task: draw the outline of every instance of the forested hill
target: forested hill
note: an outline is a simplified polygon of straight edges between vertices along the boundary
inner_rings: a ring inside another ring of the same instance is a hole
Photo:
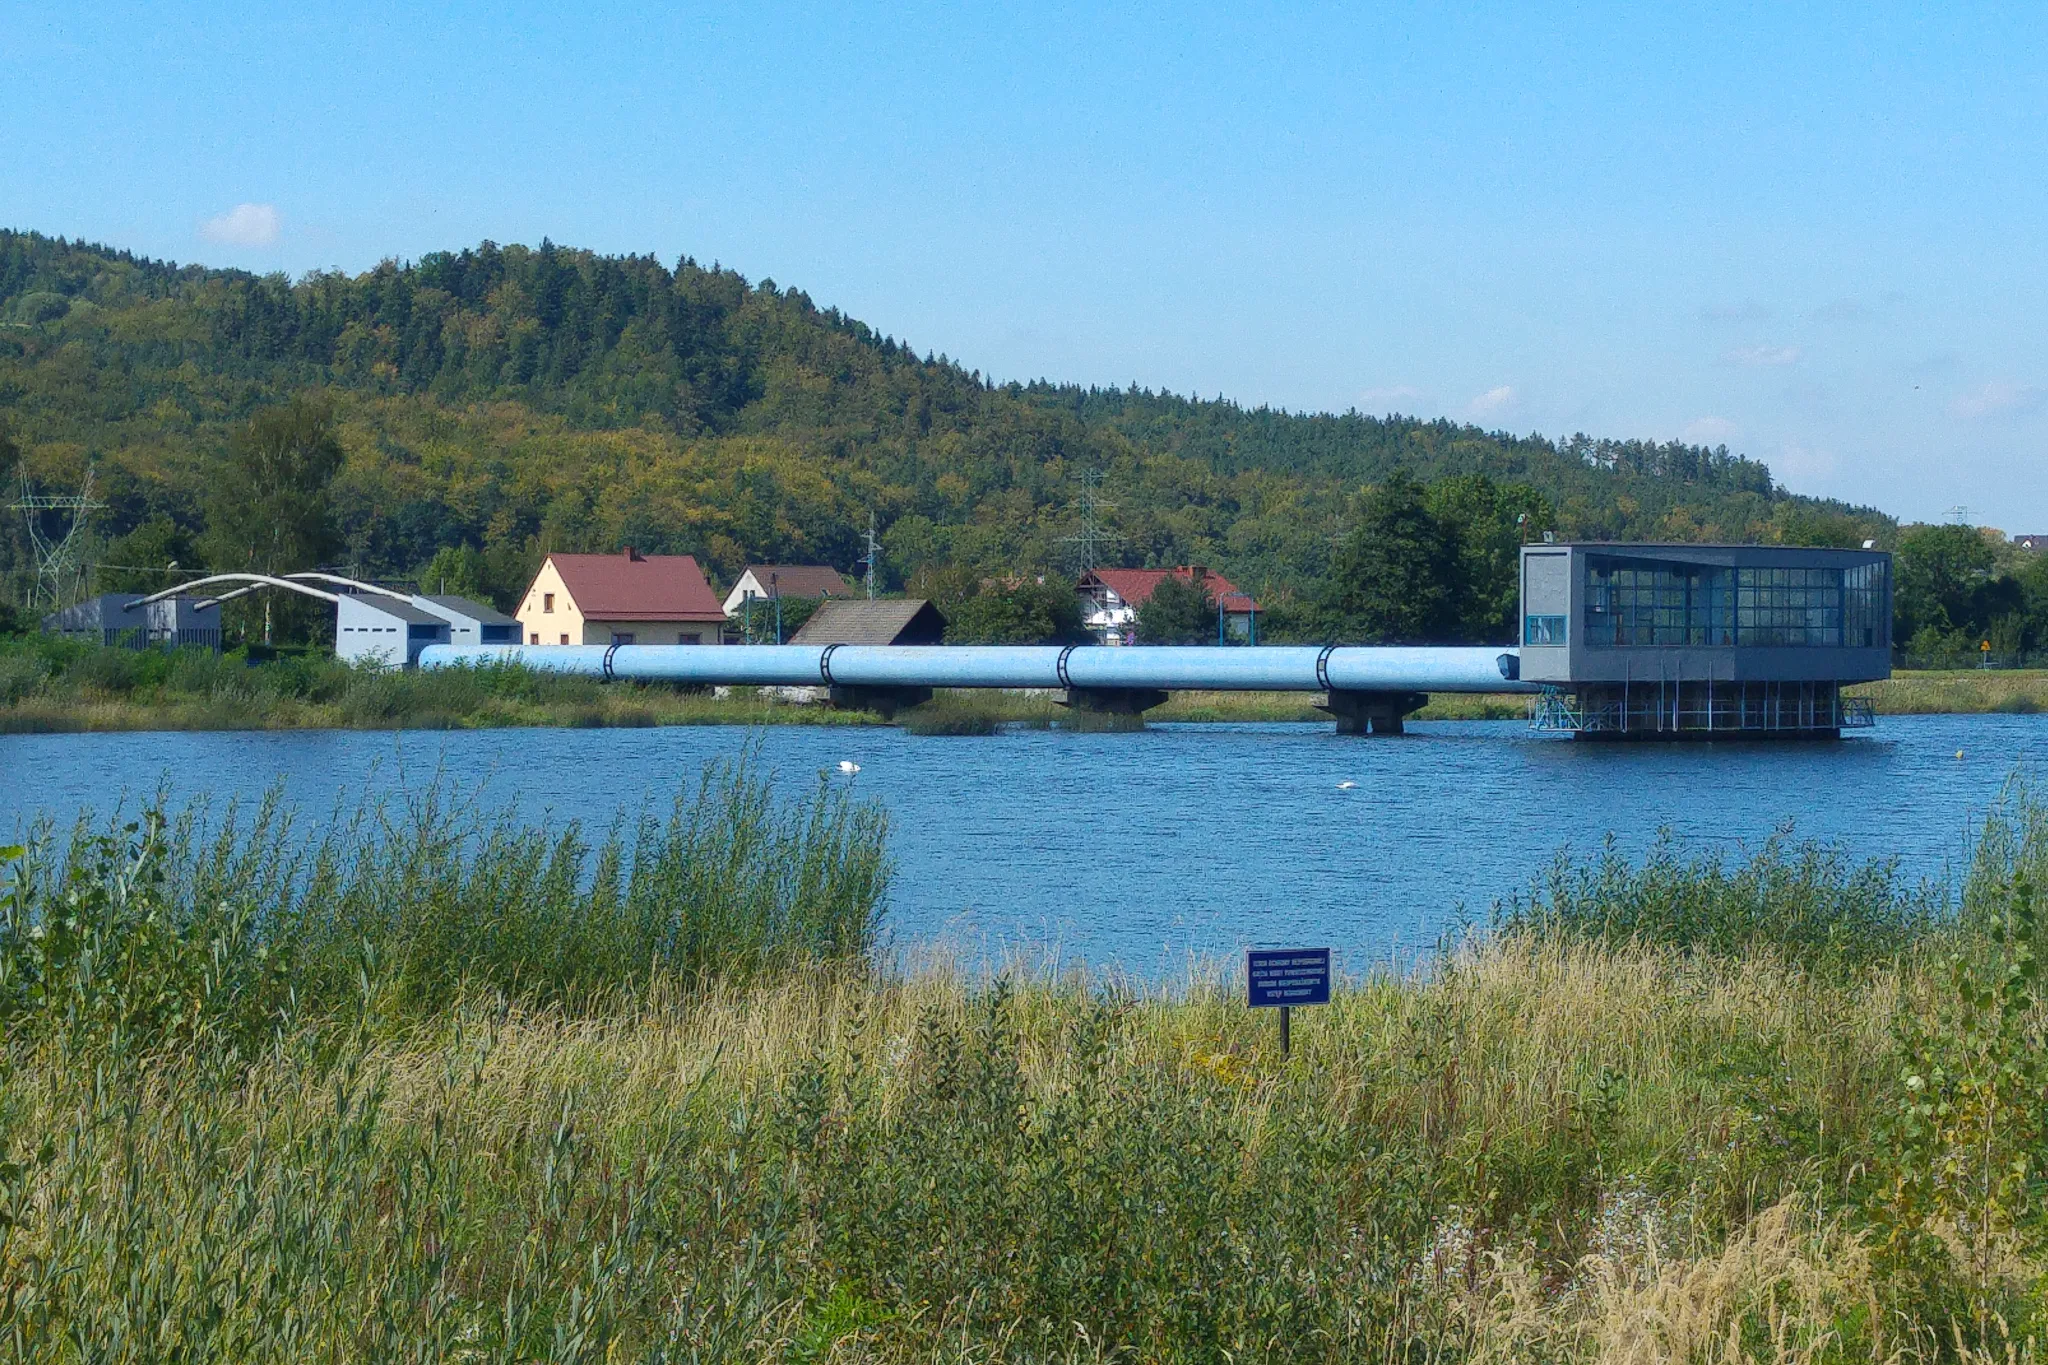
[[[565,249],[483,246],[354,275],[270,276],[171,264],[33,233],[0,232],[0,412],[31,476],[50,491],[76,485],[89,463],[109,508],[94,529],[105,541],[149,521],[195,536],[203,527],[230,433],[261,408],[315,388],[337,403],[346,461],[333,489],[337,544],[368,573],[411,574],[444,545],[481,548],[508,583],[543,549],[636,547],[697,553],[728,579],[747,560],[856,562],[871,511],[883,531],[889,577],[946,564],[988,573],[1061,567],[1068,560],[1081,474],[1099,470],[1115,556],[1128,563],[1207,562],[1266,590],[1320,575],[1360,487],[1403,467],[1425,480],[1476,473],[1529,484],[1550,500],[1563,536],[1832,540],[1889,531],[1882,517],[1783,494],[1762,465],[1719,449],[1578,437],[1559,442],[1399,417],[1300,415],[1142,391],[991,382],[779,286],[719,268]],[[21,530],[8,527],[8,569],[22,564]]]

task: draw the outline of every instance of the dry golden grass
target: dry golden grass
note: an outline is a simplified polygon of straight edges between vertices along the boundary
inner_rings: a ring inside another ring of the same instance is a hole
[[[2010,712],[2028,714],[2048,711],[2048,670],[1975,669],[1944,671],[1899,671],[1889,680],[1848,688],[1848,695],[1868,698],[1879,714],[1913,714]]]
[[[1073,1045],[1082,1017],[1103,1004],[1075,978],[1018,985],[1009,1012],[1026,1127],[1098,1093],[1201,1111],[1215,1153],[1249,1169],[1287,1157],[1304,1127],[1327,1123],[1413,1153],[1437,1170],[1430,1238],[1372,1272],[1404,1285],[1396,1319],[1359,1318],[1343,1341],[1296,1343],[1271,1358],[1725,1363],[1923,1360],[1928,1333],[1892,1321],[1865,1242],[1844,1224],[1827,1146],[1791,1153],[1757,1116],[1758,1094],[1728,1081],[1727,1056],[1740,1039],[1827,1125],[1861,1125],[1887,1078],[1877,1072],[1900,989],[1896,970],[1830,983],[1770,959],[1741,963],[1650,949],[1508,943],[1464,951],[1425,978],[1374,978],[1299,1016],[1294,1058],[1279,1057],[1270,1020],[1209,985],[1118,1004],[1106,1054],[1089,1063]],[[822,970],[737,986],[651,992],[581,1016],[469,1005],[374,1046],[354,1074],[383,1095],[368,1149],[325,1157],[333,1137],[300,1158],[368,1163],[360,1178],[329,1170],[328,1184],[373,1191],[414,1180],[423,1143],[460,1181],[437,1194],[441,1235],[463,1238],[455,1262],[485,1296],[506,1293],[507,1256],[534,1254],[549,1180],[535,1153],[567,1123],[578,1136],[576,1166],[647,1167],[664,1143],[678,1170],[729,1171],[738,1218],[760,1217],[750,1148],[812,1075],[874,1101],[834,1121],[883,1129],[928,1123],[932,1029],[971,1035],[985,1012],[988,979],[948,970],[883,980]],[[137,1255],[255,1255],[203,1232],[189,1148],[199,1114],[230,1151],[220,1162],[275,1200],[298,1199],[282,1133],[320,1133],[336,1103],[335,1079],[290,1049],[200,1103],[193,1072],[173,1062],[140,1076],[115,1106],[144,1114],[139,1146],[76,1138],[77,1159],[114,1163],[52,1182],[72,1192],[17,1227],[9,1257],[72,1257],[100,1294],[122,1295],[113,1264],[76,1245],[81,1176],[118,1207],[124,1170],[162,1170],[145,1198],[161,1207]],[[1080,1323],[1054,1356],[1026,1315],[989,1322],[958,1302],[873,1303],[874,1280],[841,1331],[821,1298],[843,1274],[821,1248],[833,1201],[871,1196],[797,1180],[811,1213],[780,1246],[776,1293],[746,1309],[746,1330],[707,1359],[954,1360],[1048,1359],[1199,1358],[1124,1324]],[[85,1133],[91,1082],[41,1049],[11,1067],[6,1105],[14,1133]],[[1589,1223],[1560,1242],[1514,1211],[1516,1181],[1560,1190],[1588,1181]],[[353,1225],[352,1276],[418,1255],[399,1222]],[[637,1356],[666,1328],[619,1308],[612,1355]],[[1226,1227],[1159,1227],[1145,1236],[1233,1236]],[[489,1321],[457,1284],[447,1311]],[[713,1145],[695,1156],[671,1147],[680,1132]],[[1329,1179],[1345,1181],[1351,1156],[1331,1153]],[[1622,1077],[1602,1113],[1602,1078]],[[999,1241],[1014,1231],[990,1226],[972,1235]]]

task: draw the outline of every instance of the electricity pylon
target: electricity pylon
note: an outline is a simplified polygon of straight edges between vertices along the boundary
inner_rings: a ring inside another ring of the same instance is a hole
[[[871,508],[866,538],[864,570],[864,583],[867,599],[874,600],[876,593],[876,579],[877,565],[881,548],[877,539],[875,514]]]
[[[92,497],[93,472],[88,466],[80,493],[75,496],[36,494],[25,467],[21,471],[21,496],[12,509],[22,513],[36,564],[37,578],[31,601],[36,608],[61,609],[65,604],[67,579],[75,580],[82,572],[80,564],[84,533],[91,513],[107,506]],[[54,540],[44,532],[43,517],[49,512],[69,513],[69,519],[62,537]]]
[[[1061,538],[1060,543],[1072,546],[1078,572],[1084,573],[1099,567],[1106,551],[1122,541],[1122,537],[1106,530],[1101,521],[1101,514],[1114,509],[1114,505],[1100,500],[1101,473],[1097,470],[1086,470],[1079,476],[1080,489],[1074,508],[1079,524],[1075,534]]]

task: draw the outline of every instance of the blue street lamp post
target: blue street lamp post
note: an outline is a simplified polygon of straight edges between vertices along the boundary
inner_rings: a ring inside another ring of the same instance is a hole
[[[1256,603],[1250,595],[1242,592],[1231,592],[1223,595],[1217,599],[1218,641],[1219,646],[1226,644],[1226,603],[1232,598],[1241,599],[1247,604],[1248,630],[1247,645],[1257,645],[1256,628]]]

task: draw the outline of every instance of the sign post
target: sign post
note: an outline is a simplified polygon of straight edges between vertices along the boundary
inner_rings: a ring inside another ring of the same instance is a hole
[[[1291,1008],[1300,1005],[1326,1004],[1330,1001],[1331,949],[1324,947],[1291,949],[1250,949],[1246,958],[1247,999],[1249,1008],[1278,1008],[1280,1012],[1280,1038],[1283,1057],[1291,1051]]]

